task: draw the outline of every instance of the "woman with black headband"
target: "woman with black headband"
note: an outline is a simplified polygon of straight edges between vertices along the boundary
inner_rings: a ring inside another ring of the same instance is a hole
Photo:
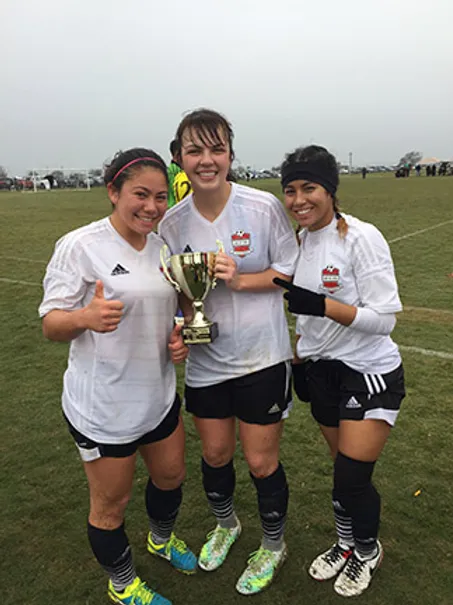
[[[344,597],[359,595],[367,588],[382,559],[383,550],[378,538],[380,514],[380,496],[371,481],[374,467],[395,422],[405,393],[403,369],[398,348],[390,336],[396,322],[395,313],[402,310],[389,246],[380,232],[372,225],[351,216],[340,214],[336,194],[339,181],[336,159],[325,148],[312,145],[289,153],[282,165],[281,178],[286,207],[300,227],[300,254],[292,285],[276,278],[276,283],[286,289],[289,311],[297,315],[296,332],[297,336],[295,360],[293,371],[296,392],[301,400],[310,402],[312,415],[319,424],[334,461],[332,502],[338,538],[334,545],[316,558],[309,567],[309,574],[316,580],[327,580],[336,577],[333,590]]]
[[[160,272],[159,252],[164,242],[153,231],[167,209],[168,176],[165,163],[154,151],[135,148],[117,154],[105,171],[104,179],[113,209],[110,216],[68,233],[57,242],[44,279],[44,297],[39,310],[43,323],[43,334],[51,340],[70,342],[68,367],[65,373],[62,400],[64,416],[83,463],[90,490],[90,509],[88,521],[88,537],[94,555],[109,576],[108,595],[113,602],[121,604],[171,605],[169,601],[147,586],[136,574],[124,525],[125,509],[131,493],[137,452],[142,456],[149,475],[146,490],[146,505],[149,521],[147,548],[150,553],[163,558],[179,571],[192,574],[196,568],[197,559],[183,542],[175,537],[173,529],[181,502],[184,473],[184,432],[173,364],[184,360],[188,352],[180,333],[181,328],[172,326],[177,304],[176,293]]]

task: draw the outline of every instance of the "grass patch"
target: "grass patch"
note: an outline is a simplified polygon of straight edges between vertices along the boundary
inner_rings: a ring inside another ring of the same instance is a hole
[[[106,601],[106,580],[90,553],[85,533],[89,495],[80,461],[62,420],[60,406],[62,377],[67,361],[67,345],[43,341],[37,310],[41,297],[41,287],[1,281],[2,346],[0,350],[0,377],[2,388],[0,411],[2,424],[0,485],[3,604],[97,605]],[[364,605],[412,605],[424,602],[451,605],[453,585],[451,446],[451,377],[453,362],[412,353],[404,353],[408,394],[400,417],[374,475],[383,498],[382,539],[385,549],[385,560],[369,592],[360,599]],[[453,219],[453,179],[423,177],[397,180],[390,176],[369,175],[366,180],[356,177],[343,178],[340,193],[343,211],[375,223],[390,240],[439,224],[430,231],[391,244],[405,310],[400,316],[394,335],[399,344],[452,353],[453,293],[453,222],[438,225]],[[291,489],[287,537],[290,556],[272,589],[255,598],[256,603],[277,605],[304,602],[314,605],[334,605],[344,601],[333,593],[331,583],[317,584],[305,572],[310,560],[335,539],[330,509],[331,465],[326,448],[306,405],[297,402],[286,426],[281,450]],[[87,192],[0,193],[0,218],[3,228],[0,249],[0,278],[40,284],[56,239],[71,229],[106,215],[110,208],[104,189]],[[146,474],[143,464],[137,466],[134,493],[127,513],[127,526],[139,573],[177,604],[230,605],[241,600],[233,588],[250,552],[257,548],[260,534],[255,495],[240,451],[236,457],[237,479],[236,507],[245,531],[224,567],[213,575],[200,572],[193,578],[181,576],[145,552],[147,521],[143,503]],[[186,415],[188,476],[177,531],[197,551],[213,525],[201,487],[200,446],[190,418]],[[280,195],[278,181],[263,181],[255,184]],[[182,388],[182,369],[178,369],[178,384]]]

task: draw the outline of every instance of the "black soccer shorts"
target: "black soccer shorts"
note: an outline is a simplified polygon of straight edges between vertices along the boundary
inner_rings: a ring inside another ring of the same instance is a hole
[[[236,417],[247,423],[265,425],[276,423],[287,417],[291,404],[291,368],[289,362],[282,362],[268,368],[206,387],[196,388],[185,385],[185,403],[187,411],[199,418],[211,418],[218,419]]]
[[[156,442],[164,439],[170,436],[176,429],[178,425],[180,413],[181,403],[180,397],[177,393],[175,399],[167,414],[157,427],[132,442],[125,444],[119,444],[99,443],[92,440],[82,434],[72,425],[64,414],[63,415],[68,425],[68,429],[74,440],[79,451],[81,458],[84,462],[90,462],[103,457],[123,458],[128,457],[134,454],[140,446]]]
[[[293,366],[295,389],[300,399],[311,403],[311,411],[314,418],[319,424],[330,427],[338,427],[340,420],[351,420],[378,419],[386,421],[391,426],[395,425],[402,401],[405,396],[404,374],[403,365],[386,374],[364,374],[356,371],[340,361],[334,360],[319,360],[314,362],[308,361],[302,364]]]

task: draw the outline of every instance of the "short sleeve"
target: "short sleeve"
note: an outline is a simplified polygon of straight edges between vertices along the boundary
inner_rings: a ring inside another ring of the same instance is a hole
[[[48,265],[43,282],[44,296],[39,308],[39,316],[43,317],[51,311],[57,309],[70,311],[82,308],[88,288],[93,284],[94,278],[87,258],[80,243],[71,239],[70,234],[59,240],[56,245],[53,255]]]
[[[358,236],[352,246],[352,263],[360,299],[362,306],[370,308],[379,313],[394,313],[402,310],[402,305],[400,300],[393,262],[388,244],[380,231],[370,224],[366,224],[365,229]]]
[[[270,260],[272,269],[289,276],[294,275],[295,267],[299,252],[299,248],[295,232],[281,203],[277,198],[274,198],[274,202],[271,208],[270,243]]]

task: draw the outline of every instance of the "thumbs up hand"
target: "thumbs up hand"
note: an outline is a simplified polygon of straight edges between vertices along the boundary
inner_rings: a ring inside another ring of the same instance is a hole
[[[187,358],[189,351],[188,347],[184,343],[181,332],[183,326],[176,324],[171,332],[168,347],[171,357],[172,363],[181,363]]]
[[[94,295],[90,303],[83,309],[86,329],[101,333],[112,332],[116,330],[123,314],[124,304],[118,300],[106,300],[104,293],[104,286],[101,280],[97,280],[96,282]]]
[[[105,299],[103,282],[101,280],[97,280],[95,286],[95,290],[94,297],[97,298],[101,299]]]

